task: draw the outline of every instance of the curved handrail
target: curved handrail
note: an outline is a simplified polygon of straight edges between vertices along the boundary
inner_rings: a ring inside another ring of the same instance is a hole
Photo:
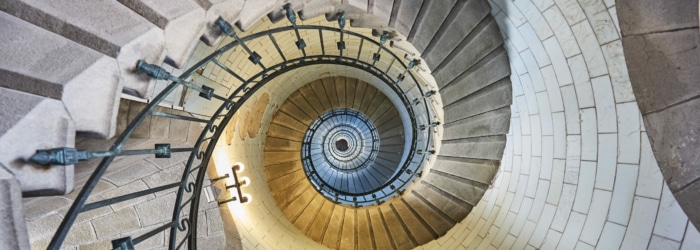
[[[276,28],[246,36],[230,43],[215,51],[192,66],[178,77],[174,77],[160,67],[139,61],[137,68],[155,78],[172,82],[152,100],[134,119],[119,136],[107,152],[95,153],[80,151],[37,150],[37,155],[55,157],[50,159],[55,164],[66,164],[64,154],[75,153],[82,160],[94,157],[103,158],[82,189],[61,223],[49,245],[49,249],[59,249],[70,228],[80,213],[119,202],[168,189],[178,187],[178,191],[171,221],[136,238],[127,237],[113,241],[114,248],[122,247],[127,248],[170,228],[169,248],[180,248],[186,241],[190,249],[196,249],[197,221],[200,197],[206,173],[205,169],[208,164],[216,143],[208,143],[203,150],[206,141],[217,142],[222,133],[223,129],[242,105],[258,90],[272,79],[284,73],[311,65],[322,64],[338,64],[356,68],[370,73],[382,80],[397,94],[408,111],[412,126],[413,139],[405,164],[411,164],[418,148],[417,142],[419,134],[416,115],[407,95],[413,87],[403,91],[398,83],[403,80],[403,73],[394,80],[388,73],[391,67],[386,72],[379,69],[373,64],[345,56],[326,55],[308,56],[305,52],[303,57],[283,61],[272,66],[266,67],[245,81],[227,98],[218,97],[225,101],[214,113],[206,123],[193,148],[181,149],[170,149],[169,144],[165,147],[156,145],[156,150],[122,150],[125,143],[148,115],[155,115],[155,107],[159,104],[181,84],[212,97],[213,91],[198,87],[185,80],[195,72],[225,52],[239,45],[245,46],[246,42],[280,32],[293,31],[298,33],[298,29],[330,31],[361,38],[363,42],[369,42],[379,46],[380,50],[392,56],[412,79],[420,95],[426,94],[411,70],[413,63],[406,64],[392,51],[373,39],[352,31],[324,26],[294,24],[293,26]],[[172,152],[191,152],[179,182],[126,195],[103,201],[87,204],[88,198],[101,178],[116,156],[149,153],[168,156]],[[424,154],[418,162],[418,170],[408,174],[418,177],[426,158]],[[431,105],[424,101],[424,106],[427,113],[426,120],[430,123]],[[424,140],[423,150],[428,148],[432,133],[427,133]],[[183,209],[189,204],[189,217],[182,218]],[[182,241],[177,242],[178,231],[186,234]],[[197,166],[193,167],[196,160],[202,160]],[[189,198],[183,202],[185,194],[190,194]],[[396,173],[395,178],[399,177],[401,173]],[[189,179],[196,173],[194,180]],[[401,188],[408,185],[406,181]]]

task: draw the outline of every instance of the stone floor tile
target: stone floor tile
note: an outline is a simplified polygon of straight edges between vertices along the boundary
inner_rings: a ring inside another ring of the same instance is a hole
[[[606,222],[597,245],[595,246],[604,247],[610,249],[619,249],[623,239],[625,233],[626,227],[610,222]]]
[[[544,40],[554,35],[553,33],[543,16],[541,12],[534,3],[529,0],[515,0],[514,3],[525,17],[532,26],[538,36],[539,40]]]
[[[616,102],[618,103],[635,101],[635,97],[633,92],[628,73],[621,42],[618,40],[601,46],[605,59],[607,63]]]
[[[581,121],[581,160],[597,161],[598,139],[596,117],[596,112],[595,108],[589,108],[587,109],[583,109],[580,111]]]
[[[640,125],[638,117],[639,115],[639,109],[635,102],[629,103],[617,104],[618,128],[618,138],[619,142],[618,157],[618,162],[622,163],[637,164],[639,163],[640,149]]]
[[[612,191],[614,185],[617,166],[617,134],[598,134],[598,159],[595,188],[598,188]]]
[[[578,241],[575,248],[573,249],[578,250],[591,250],[595,249],[594,247],[583,242],[579,241]]]
[[[603,229],[603,227],[607,218],[608,211],[611,200],[612,193],[608,191],[597,189],[594,190],[592,200],[583,229],[582,233],[579,238],[582,241],[592,245],[596,245]]]
[[[578,182],[576,196],[573,207],[573,210],[585,214],[587,214],[590,206],[594,188],[596,169],[596,163],[588,161],[582,161],[579,173],[579,180]]]
[[[607,67],[602,52],[595,34],[592,29],[590,24],[587,20],[582,22],[578,23],[571,26],[572,32],[576,38],[580,47],[591,77],[598,77],[607,74]]]
[[[647,249],[680,249],[680,242],[674,241],[666,238],[660,237],[656,235],[652,235],[652,236]]]
[[[550,226],[554,218],[554,215],[556,211],[556,207],[550,204],[545,204],[541,214],[537,221],[537,225],[533,233],[528,242],[534,246],[540,246],[544,241],[548,230],[547,230]]]
[[[658,200],[641,197],[635,197],[634,203],[630,220],[621,248],[624,249],[642,249],[648,246],[648,243],[651,237],[655,219],[654,216],[657,212],[659,202]]]
[[[690,224],[686,215],[681,208],[666,184],[664,182],[658,213],[656,217],[656,222],[654,226],[654,234],[662,236],[672,240],[679,241],[683,240],[683,236],[685,232],[685,227],[683,227],[686,223]]]
[[[566,136],[567,132],[566,128],[565,113],[562,112],[552,113],[554,136],[554,158],[564,159],[566,156]]]
[[[132,208],[128,208],[117,211],[114,213],[97,218],[91,221],[95,230],[98,239],[104,239],[111,236],[116,235],[120,233],[140,228],[139,218],[138,217],[135,210]]]
[[[556,249],[574,249],[578,241],[579,236],[583,227],[586,217],[585,215],[576,212],[572,212],[570,216],[569,220],[563,233],[560,241]]]
[[[550,228],[558,231],[563,232],[568,222],[576,192],[576,185],[564,184],[560,201],[557,207],[557,211],[556,211],[554,219]]]
[[[558,205],[560,200],[561,194],[563,188],[565,169],[565,161],[560,159],[554,159],[554,163],[552,169],[552,175],[550,189],[548,193],[547,199],[547,203],[555,205]]]
[[[594,78],[591,81],[594,93],[597,114],[598,130],[599,133],[610,133],[617,132],[617,119],[615,107],[615,102],[609,77],[607,76],[600,77]]]
[[[550,229],[548,231],[546,236],[544,242],[540,248],[541,249],[556,249],[557,246],[562,236],[562,234],[554,230]]]
[[[541,92],[536,94],[538,105],[540,110],[539,114],[541,119],[540,123],[542,131],[542,135],[553,135],[553,129],[552,114],[550,110],[549,100],[546,92]]]
[[[567,86],[561,87],[562,99],[563,97],[566,119],[566,128],[567,134],[580,134],[580,125],[579,108],[575,90],[573,85],[569,85]]]
[[[532,71],[528,71],[528,73],[520,76],[520,80],[522,88],[523,88],[524,96],[526,103],[518,103],[520,109],[521,117],[525,112],[522,111],[527,111],[526,113],[530,115],[538,114],[539,112],[538,105],[536,97],[536,92],[534,88],[534,81],[536,81],[535,75],[539,75],[539,70],[534,75]],[[523,110],[526,106],[528,109]],[[529,131],[529,130],[525,130],[522,132]]]
[[[536,222],[539,220],[542,215],[543,209],[545,205],[546,201],[547,193],[549,189],[549,181],[545,180],[539,180],[537,187],[537,192],[535,196],[533,201],[532,208],[529,213],[528,220]]]
[[[538,115],[534,115],[530,117],[531,127],[531,145],[532,149],[531,154],[533,157],[536,156],[541,156],[542,154],[542,132],[541,119]]]
[[[549,24],[552,29],[563,52],[566,58],[569,58],[576,55],[582,53],[571,29],[566,20],[559,9],[560,8],[550,8],[543,12],[543,15]]]
[[[521,26],[517,28],[519,32],[530,49],[531,53],[528,55],[525,51],[526,55],[521,54],[522,57],[531,74],[535,71],[540,71],[537,69],[547,65],[552,64],[544,48],[540,39],[530,23],[526,22]],[[534,56],[537,64],[531,64],[532,60],[530,58]],[[536,90],[542,90],[545,88],[536,88]]]
[[[572,78],[572,73],[567,65],[567,61],[563,53],[559,43],[557,41],[556,37],[552,37],[542,42],[544,47],[552,62],[551,68],[553,72],[556,77],[554,79],[558,80],[558,85],[563,86],[571,84],[574,82]]]
[[[544,136],[542,139],[542,143],[543,147],[542,152],[542,163],[540,173],[540,178],[547,180],[551,179],[553,160],[553,152],[554,140],[552,136]]]
[[[568,135],[567,138],[567,148],[566,167],[566,171],[564,179],[564,183],[576,184],[578,183],[579,175],[581,149],[581,136],[577,135]]]
[[[665,184],[657,162],[653,154],[647,135],[643,132],[641,135],[641,154],[639,175],[636,190],[636,195],[659,199],[661,195],[662,188]]]
[[[629,221],[634,198],[634,188],[636,181],[638,170],[638,166],[635,165],[619,164],[617,168],[617,172],[610,210],[608,216],[608,220],[623,225],[627,225]]]
[[[581,55],[577,55],[568,59],[568,66],[571,71],[573,76],[573,80],[576,91],[580,108],[587,108],[595,106],[591,84],[589,75],[584,57]]]

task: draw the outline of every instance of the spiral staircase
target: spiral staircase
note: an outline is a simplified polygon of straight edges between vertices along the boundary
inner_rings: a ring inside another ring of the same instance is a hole
[[[207,0],[149,1],[11,1],[0,2],[0,25],[4,35],[0,37],[2,52],[0,94],[3,122],[0,128],[0,163],[4,224],[0,238],[4,248],[30,248],[21,196],[68,195],[76,185],[83,191],[67,200],[76,202],[63,219],[62,231],[51,243],[31,241],[33,247],[59,248],[79,214],[101,206],[113,206],[135,198],[170,188],[179,189],[174,215],[126,240],[140,243],[161,232],[171,230],[162,246],[200,248],[197,214],[218,210],[199,198],[204,186],[214,187],[227,165],[214,161],[223,145],[251,147],[235,149],[260,161],[253,179],[256,194],[271,196],[272,205],[261,196],[251,201],[287,218],[277,230],[301,235],[321,245],[296,245],[350,249],[409,249],[439,239],[468,216],[491,186],[501,164],[510,124],[512,99],[511,66],[500,28],[486,0],[414,1],[211,1]],[[102,174],[111,175],[110,162],[87,161],[86,170],[75,170],[72,164],[41,166],[30,160],[38,149],[76,148],[76,132],[79,147],[94,144],[108,152],[146,148],[155,141],[181,146],[171,153],[186,167],[175,183],[132,191],[137,196],[94,197]],[[236,207],[218,208],[226,228],[226,247],[241,247],[232,217]],[[340,154],[357,149],[366,165],[338,168]],[[357,135],[347,132],[341,140],[314,139],[313,133],[333,133],[332,127],[357,127]],[[337,122],[325,130],[310,129],[327,118]],[[29,205],[50,201],[47,196],[23,201]],[[326,143],[326,151],[302,150]],[[127,235],[116,234],[102,240],[123,240]],[[122,136],[102,143],[92,138],[111,138],[117,134]],[[191,153],[189,158],[175,156],[177,152]],[[168,132],[158,128],[166,120]],[[203,50],[199,40],[213,48]],[[200,96],[209,97],[206,102],[194,100]],[[357,140],[374,134],[375,140]],[[346,17],[351,27],[343,27]]]

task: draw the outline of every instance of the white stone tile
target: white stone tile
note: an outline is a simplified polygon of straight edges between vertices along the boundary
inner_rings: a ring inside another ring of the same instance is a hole
[[[554,157],[557,158],[564,159],[566,155],[566,136],[565,113],[561,112],[557,112],[552,114],[553,127],[554,131]]]
[[[536,61],[538,66],[541,67],[551,64],[548,56],[544,48],[540,39],[530,23],[526,23],[519,27],[518,26],[518,30],[534,55]],[[522,59],[526,62],[527,67],[527,59]]]
[[[528,220],[537,222],[542,214],[543,209],[545,205],[547,194],[549,190],[549,181],[540,179],[537,186],[537,193],[536,193],[533,201],[532,208],[528,216]]]
[[[504,42],[509,58],[510,63],[514,65],[513,69],[517,72],[517,75],[521,75],[525,73],[527,73],[527,69],[524,64],[518,53],[519,51],[517,47],[512,43],[515,41],[510,41],[512,40],[504,38]],[[501,26],[502,22],[499,22],[498,25],[499,27],[503,27],[505,26]],[[523,50],[525,49],[524,47]]]
[[[497,246],[501,245],[509,231],[517,216],[517,214],[513,212],[508,212],[503,223],[502,227],[499,229],[498,234],[494,237],[493,244]],[[501,209],[506,211],[509,209]]]
[[[602,1],[597,0],[589,1],[580,1],[582,7],[589,21],[592,25],[597,37],[600,44],[604,44],[619,38],[618,35],[617,30],[608,12],[607,13],[607,8]]]
[[[519,102],[518,104],[521,108],[521,116],[523,115],[523,111],[527,111],[525,112],[530,115],[539,113],[538,105],[534,89],[532,85],[532,82],[530,73],[526,73],[528,74],[523,74],[520,78],[521,85],[523,89],[524,95],[524,99],[528,101],[523,103]],[[526,109],[521,107],[528,107]]]
[[[573,210],[580,212],[587,215],[590,206],[594,187],[596,171],[596,162],[582,161],[581,164],[576,196],[575,201],[573,206]]]
[[[617,119],[615,107],[615,102],[611,85],[610,80],[608,76],[603,76],[601,77],[593,78],[591,81],[594,93],[596,105],[598,129],[598,133],[608,133],[617,132]]]
[[[531,24],[538,37],[538,42],[547,38],[553,36],[553,33],[540,11],[530,0],[515,0],[514,3],[516,5]]]
[[[567,134],[580,134],[580,122],[578,102],[576,96],[573,84],[567,86],[561,87],[561,91],[565,109]]]
[[[511,192],[515,192],[518,186],[518,182],[520,173],[521,164],[522,164],[521,160],[521,156],[514,156],[513,159],[513,172],[512,172],[509,180],[508,191]]]
[[[511,74],[510,78],[512,83],[513,92],[513,96],[515,97],[524,95],[522,87],[522,83],[520,81],[519,74],[515,74],[515,72],[511,72],[514,74]],[[515,67],[511,62],[511,69],[515,70]]]
[[[595,246],[600,236],[605,222],[607,217],[610,202],[612,193],[608,191],[597,189],[595,189],[593,193],[593,197],[586,221],[581,235],[580,240]]]
[[[647,134],[643,132],[641,135],[641,154],[639,175],[636,190],[636,194],[642,196],[659,199],[661,194],[662,187],[664,183],[663,178],[656,160],[653,154]]]
[[[646,248],[650,240],[655,220],[654,215],[656,215],[659,202],[658,200],[641,197],[635,197],[631,217],[622,245],[621,249],[641,249]]]
[[[588,21],[584,21],[571,26],[572,31],[580,47],[591,77],[595,77],[607,74],[607,67],[601,50],[595,35]]]
[[[558,8],[550,8],[543,12],[543,15],[552,28],[553,31],[566,58],[582,53],[579,46],[571,30],[564,17]]]
[[[576,212],[572,212],[570,217],[557,248],[558,249],[574,249],[577,242],[585,221],[586,216]]]
[[[532,152],[532,137],[528,135],[529,136],[523,136],[522,138],[524,147],[523,148],[523,153],[521,157],[521,164],[520,173],[523,174],[529,174],[530,170],[530,163],[532,155],[531,150]]]
[[[634,102],[629,103],[617,104],[618,128],[618,139],[619,143],[618,152],[618,162],[622,163],[637,164],[639,163],[640,151],[640,135],[639,110],[637,104]]]
[[[580,113],[581,115],[581,141],[582,145],[581,152],[581,159],[584,160],[596,161],[597,159],[598,141],[597,127],[596,118],[596,112],[595,108],[590,108],[586,109],[582,109]]]
[[[517,51],[514,52],[519,52],[525,50],[527,47],[525,42],[523,38],[517,30],[516,28],[502,29],[500,30],[505,33],[507,37],[505,40],[510,40],[512,44]],[[502,12],[495,17],[499,27],[519,27],[515,24],[514,24],[510,18],[514,18],[514,16],[511,16],[509,12],[506,17],[506,13],[513,10],[518,13],[519,12],[516,7],[511,5],[511,8]],[[511,1],[505,0],[495,0],[495,2],[505,2],[509,3]]]
[[[696,229],[692,223],[688,223],[684,239],[681,246],[681,250],[683,250],[700,249],[700,232]]]
[[[530,75],[530,83],[535,93],[538,92],[545,91],[545,87],[543,78],[540,71],[540,67],[544,67],[539,65],[538,64],[537,59],[537,54],[542,53],[546,58],[546,53],[542,52],[537,52],[531,48],[520,53],[522,59],[525,65],[528,70],[528,74]]]
[[[567,147],[566,170],[564,180],[565,183],[576,184],[578,183],[579,169],[580,165],[581,143],[581,136],[577,135],[567,135]]]
[[[555,214],[554,219],[551,226],[552,229],[563,232],[569,218],[573,204],[573,201],[575,197],[576,189],[576,185],[564,184],[562,191],[561,198],[557,207],[557,210]]]
[[[615,182],[610,210],[608,216],[608,220],[622,225],[626,225],[628,224],[633,201],[638,170],[638,166],[634,165],[618,164]]]
[[[680,242],[671,240],[661,237],[654,235],[653,235],[647,249],[680,249],[681,245],[680,246]]]
[[[513,1],[505,0],[493,0],[493,2],[497,4],[502,10],[504,12],[501,14],[505,14],[509,17],[508,18],[512,20],[514,26],[508,26],[511,27],[517,27],[526,22],[527,21],[520,11],[518,9],[512,2]]]
[[[551,60],[553,69],[557,79],[560,86],[564,86],[573,83],[572,74],[567,66],[567,62],[562,50],[555,36],[543,41],[544,47]],[[543,76],[547,82],[547,76]],[[543,75],[547,75],[543,71]]]
[[[531,237],[530,236],[529,244],[538,247],[542,244],[544,240],[549,227],[554,217],[555,211],[556,211],[556,207],[550,204],[545,204],[541,212],[541,217],[537,220],[533,221],[537,221],[537,225]]]
[[[579,241],[576,245],[575,250],[592,250],[596,249],[594,247],[583,242]]]
[[[553,0],[532,0],[533,3],[539,10],[541,12],[547,9],[554,4]]]
[[[598,134],[598,161],[595,187],[598,188],[612,191],[614,184],[617,165],[617,134]]]
[[[612,7],[608,9],[608,10],[617,30],[618,35],[620,35],[621,34],[620,29],[620,27],[617,12],[615,7]]]
[[[630,102],[635,100],[635,98],[629,77],[622,46],[621,41],[618,40],[601,46],[602,51],[608,66],[609,74],[611,78],[615,99],[618,102]]]
[[[506,236],[506,238],[500,246],[499,248],[502,249],[511,249],[516,239],[514,236],[509,234],[509,235]]]
[[[654,229],[654,234],[662,236],[677,241],[681,241],[683,238],[686,223],[688,223],[688,219],[685,213],[681,208],[673,195],[670,191],[667,185],[663,185],[663,193],[661,199]]]
[[[554,159],[552,169],[552,173],[550,185],[550,189],[548,193],[547,199],[547,203],[555,205],[558,205],[563,187],[565,168],[565,160],[558,159]]]
[[[615,5],[615,0],[604,0],[605,5],[608,7],[616,6]]]
[[[516,235],[520,234],[526,221],[527,221],[527,217],[529,213],[532,206],[533,199],[526,197],[525,197],[520,207],[517,212],[517,216],[510,230],[510,234]]]
[[[529,247],[531,246],[527,246],[528,241],[532,235],[536,226],[535,222],[530,221],[526,221],[526,222],[523,228],[517,238],[512,248],[510,249],[528,249],[525,247]]]
[[[531,124],[532,144],[532,156],[541,156],[542,154],[542,131],[541,120],[540,115],[534,115],[530,117]]]
[[[522,149],[522,142],[521,140],[522,134],[520,122],[520,118],[511,118],[511,127],[510,129],[513,133],[513,151],[514,155],[521,155]],[[517,103],[514,100],[514,104]]]
[[[610,222],[606,222],[604,227],[599,241],[597,245],[598,249],[619,249],[623,239],[625,233],[626,227]]]
[[[553,148],[554,144],[552,136],[543,136],[542,141],[543,148],[542,151],[542,162],[540,174],[540,178],[545,180],[549,180],[551,179],[553,159]]]
[[[517,189],[516,189],[513,201],[510,207],[510,210],[514,212],[518,212],[521,207],[522,203],[525,198],[524,194],[527,186],[527,175],[521,174],[518,179]]]
[[[581,7],[588,17],[588,13],[592,14],[607,10],[605,5],[604,5],[602,0],[580,0],[578,1]]]
[[[541,164],[541,158],[539,157],[532,157],[531,159],[531,163],[530,172],[528,176],[528,181],[527,188],[525,194],[525,196],[529,197],[534,198],[536,193],[537,193],[538,187],[537,188],[538,183]]]
[[[569,59],[568,62],[572,72],[575,72],[574,84],[576,91],[580,108],[586,108],[595,106],[591,84],[588,77],[588,72],[584,61],[582,55],[578,55]]]
[[[555,0],[556,3],[561,10],[564,16],[570,25],[580,22],[586,18],[584,13],[580,6],[576,0]]]
[[[562,236],[562,234],[556,231],[550,229],[547,233],[545,240],[540,249],[556,249],[557,245],[559,242]]]
[[[552,78],[550,74],[545,74],[545,72],[550,72],[543,69],[543,79],[547,90],[547,94],[548,102],[550,106],[550,110],[553,112],[560,112],[564,110],[564,108],[562,100],[561,93],[559,89],[559,85],[556,78]],[[539,105],[542,106],[542,104]],[[549,67],[544,67],[547,68]]]
[[[520,112],[520,128],[523,135],[529,135],[530,133],[530,125],[528,109],[527,107],[528,103],[526,100],[525,96],[519,96],[521,97],[517,97],[515,101],[518,103],[518,108]]]
[[[550,110],[549,102],[547,92],[541,92],[536,94],[536,96],[540,112],[539,111],[541,121],[540,122],[541,127],[542,135],[553,135],[553,129],[552,114]]]

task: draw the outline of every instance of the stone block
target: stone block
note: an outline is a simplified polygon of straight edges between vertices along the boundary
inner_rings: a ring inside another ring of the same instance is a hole
[[[664,31],[681,29],[698,26],[698,10],[696,1],[672,0],[665,1],[643,0],[618,0],[616,7],[623,36],[642,34]]]
[[[104,193],[99,196],[104,199],[108,199],[132,193],[148,189],[148,187],[141,181],[136,181]],[[151,195],[147,195],[136,198],[124,201],[117,203],[111,205],[111,208],[116,211],[124,208],[131,207],[137,204],[142,203],[155,196]]]
[[[675,193],[700,178],[700,156],[697,151],[700,145],[696,135],[700,133],[700,125],[697,124],[700,120],[699,99],[695,99],[658,112],[652,113],[644,116],[645,123],[647,131],[653,151],[662,173],[670,189]]]
[[[175,199],[175,193],[170,193],[170,194],[158,197],[147,202],[136,205],[135,207],[142,225],[146,226],[153,225],[157,223],[169,221],[172,217],[172,212],[174,207]]]
[[[119,2],[145,18],[163,30],[164,35],[166,59],[165,62],[177,68],[184,66],[204,31],[205,23],[205,11],[197,3],[192,0],[177,0],[173,1],[163,0],[119,0]]]
[[[2,177],[0,180],[0,222],[3,226],[0,229],[0,248],[5,249],[30,249],[28,233],[25,223],[24,210],[22,203],[21,189],[18,182],[11,178],[6,178]]]
[[[66,0],[53,1],[39,0],[11,0],[0,3],[0,9],[40,27],[90,48],[105,55],[115,58],[118,63],[117,75],[121,74],[124,86],[130,89],[129,93],[133,93],[140,97],[149,97],[155,82],[143,75],[133,73],[133,68],[137,60],[141,59],[151,63],[158,63],[162,61],[164,54],[164,38],[163,31],[149,22],[145,19],[117,2],[105,0],[82,2]],[[72,60],[71,67],[91,62],[84,60]],[[39,48],[52,44],[36,41],[43,45],[24,52],[32,52]],[[90,71],[96,76],[107,76],[106,72]],[[75,54],[60,58],[64,60],[68,58],[75,59]],[[59,64],[63,70],[67,64]],[[92,85],[102,81],[92,81]],[[122,90],[118,89],[117,94]]]
[[[63,247],[70,246],[74,246],[83,245],[97,240],[96,234],[91,223],[89,222],[84,222],[82,223],[76,223],[72,225],[70,230],[63,243]]]
[[[0,36],[0,44],[6,48],[0,51],[0,56],[6,59],[0,62],[0,86],[25,92],[40,96],[44,96],[63,101],[75,124],[77,130],[91,133],[107,139],[115,134],[118,97],[122,88],[122,82],[116,60],[22,20],[11,16],[5,13],[0,13],[1,29],[12,36]],[[65,63],[69,57],[72,63]]]
[[[44,149],[62,147],[74,147],[75,128],[68,113],[59,101],[4,88],[0,88],[0,117],[4,117],[0,127],[0,156],[0,163],[13,173],[20,185],[24,196],[51,195],[60,195],[68,193],[73,189],[74,181],[73,165],[65,166],[54,165],[50,166],[42,166],[31,163],[28,159],[39,149]]]
[[[700,68],[700,51],[697,46],[700,42],[700,35],[697,28],[660,33],[623,37],[622,41],[629,74],[635,96],[643,114],[664,108],[668,106],[700,95],[700,87],[697,83],[697,79],[700,79],[700,73],[695,69]]]
[[[137,163],[116,171],[104,175],[103,179],[107,180],[116,185],[120,187],[137,180],[150,176],[150,175],[159,171],[152,163],[145,161],[139,161]]]
[[[126,208],[128,209],[123,209],[111,214],[97,218],[92,221],[93,226],[98,239],[102,239],[119,234],[119,233],[128,231],[140,228],[141,224],[139,223],[139,219],[134,208]]]
[[[688,217],[689,220],[697,229],[700,225],[700,211],[697,209],[700,204],[700,199],[698,199],[698,194],[700,194],[700,181],[696,181],[684,188],[675,192],[674,195],[682,209]]]

